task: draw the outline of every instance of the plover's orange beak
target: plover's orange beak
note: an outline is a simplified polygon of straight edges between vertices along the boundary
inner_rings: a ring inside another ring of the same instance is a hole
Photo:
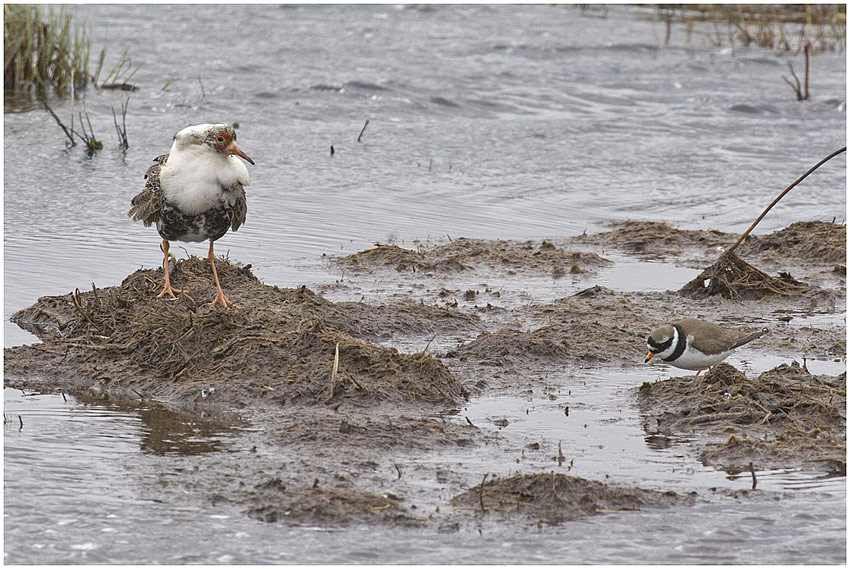
[[[646,357],[645,362],[646,363],[650,361],[650,360],[653,356],[654,355],[653,352],[650,351]]]
[[[235,142],[233,142],[228,146],[227,150],[230,154],[238,156],[244,159],[253,165],[255,164],[253,160],[243,152],[239,149]]]

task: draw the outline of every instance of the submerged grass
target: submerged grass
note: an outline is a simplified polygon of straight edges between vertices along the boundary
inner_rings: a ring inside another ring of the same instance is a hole
[[[46,12],[40,5],[4,4],[4,89],[22,91],[36,90],[43,91],[51,87],[59,92],[81,89],[86,86],[89,80],[88,64],[91,42],[84,28],[72,26],[72,15],[65,6],[57,8],[50,7]]]

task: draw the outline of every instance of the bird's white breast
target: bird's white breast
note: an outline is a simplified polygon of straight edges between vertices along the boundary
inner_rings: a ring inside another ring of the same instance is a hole
[[[231,199],[228,190],[237,183],[247,186],[249,182],[248,170],[238,157],[218,152],[205,144],[197,144],[181,145],[176,139],[167,160],[160,173],[160,181],[164,198],[186,215],[198,215]]]
[[[683,353],[675,360],[668,363],[681,369],[694,370],[699,370],[708,368],[723,360],[727,357],[732,354],[734,350],[730,350],[716,354],[705,354],[693,348],[689,340]]]

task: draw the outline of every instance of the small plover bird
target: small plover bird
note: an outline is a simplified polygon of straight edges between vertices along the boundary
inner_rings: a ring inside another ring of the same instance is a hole
[[[646,341],[649,352],[644,362],[649,362],[652,357],[657,355],[662,360],[678,368],[689,370],[697,370],[697,375],[704,369],[711,367],[728,357],[735,349],[760,337],[767,333],[767,329],[749,334],[724,329],[713,323],[696,319],[684,319],[658,328],[651,333]]]

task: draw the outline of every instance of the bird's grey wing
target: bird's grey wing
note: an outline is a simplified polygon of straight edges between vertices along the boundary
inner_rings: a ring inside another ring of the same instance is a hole
[[[237,231],[240,226],[244,223],[247,213],[247,204],[246,195],[242,184],[237,183],[229,190],[234,194],[235,198],[232,210],[231,227],[232,231]]]
[[[703,339],[695,342],[691,337],[689,340],[694,347],[709,355],[718,354],[733,349],[738,346],[736,343],[738,336],[736,332],[726,330],[722,330],[718,336],[712,339]]]
[[[168,155],[161,155],[154,159],[154,163],[148,169],[145,175],[146,181],[144,189],[131,199],[131,208],[128,213],[129,217],[136,221],[141,220],[146,227],[160,220],[163,203],[163,195],[160,183],[160,173],[162,165],[166,163]]]
[[[768,332],[767,328],[761,330],[742,337],[735,342],[734,349],[748,343],[759,338]]]

